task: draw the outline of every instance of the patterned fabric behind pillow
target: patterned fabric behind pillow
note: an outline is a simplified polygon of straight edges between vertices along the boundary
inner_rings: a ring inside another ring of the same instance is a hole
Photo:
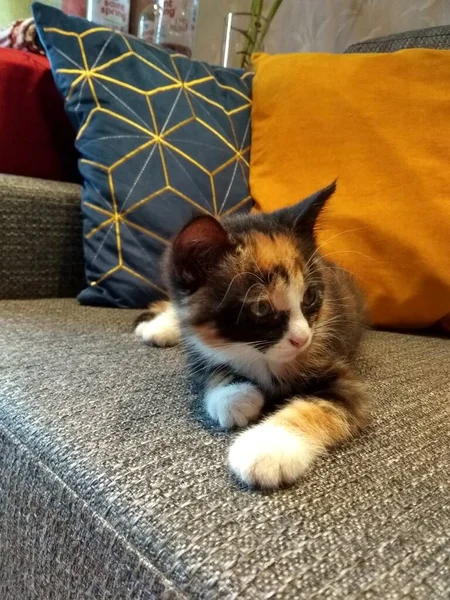
[[[32,53],[44,55],[45,53],[36,34],[35,24],[33,18],[29,18],[25,19],[20,19],[15,21],[6,27],[0,29],[0,48],[10,48],[27,51]]]
[[[38,32],[48,54],[57,86],[66,100],[66,109],[78,132],[76,145],[82,157],[79,166],[84,180],[83,203],[86,273],[89,286],[78,296],[81,303],[126,307],[141,307],[164,293],[159,270],[159,259],[171,236],[193,215],[205,213],[217,216],[251,208],[248,184],[250,133],[251,75],[240,71],[209,66],[143,43],[136,39],[93,24],[81,18],[67,16],[58,10],[37,3],[32,6]]]

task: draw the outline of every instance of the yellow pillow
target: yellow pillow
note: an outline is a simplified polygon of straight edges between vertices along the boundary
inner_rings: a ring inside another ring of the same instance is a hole
[[[255,76],[253,84],[252,139],[250,178],[251,191],[260,209],[267,211],[292,204],[338,178],[337,191],[319,222],[318,237],[322,252],[355,275],[366,292],[370,316],[375,325],[401,327],[424,327],[437,322],[450,312],[450,52],[418,49],[386,54],[330,55],[326,54],[258,55],[254,56]]]

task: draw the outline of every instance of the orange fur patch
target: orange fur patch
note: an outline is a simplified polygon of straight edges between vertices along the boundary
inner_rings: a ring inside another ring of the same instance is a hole
[[[214,348],[218,345],[223,345],[224,341],[219,335],[215,327],[209,324],[204,324],[200,325],[195,325],[191,327],[195,332],[198,337],[204,344]]]
[[[289,287],[293,287],[300,293],[304,286],[304,278],[300,271],[290,273],[290,279],[289,284],[282,279],[276,280],[275,284],[269,288],[269,297],[272,304],[279,311],[289,310],[292,308],[291,303],[291,299],[289,295]]]
[[[297,400],[291,402],[284,408],[268,419],[271,423],[287,428],[295,432],[303,433],[312,441],[323,447],[328,447],[343,442],[352,436],[351,426],[346,414],[346,411],[327,401],[318,399],[313,401]]]
[[[273,236],[269,236],[259,232],[255,232],[252,236],[252,240],[254,244],[254,254],[256,262],[261,269],[269,272],[273,271],[275,267],[281,263],[291,273],[298,271],[300,267],[298,248],[292,243],[292,239],[287,235],[279,234]]]
[[[282,280],[278,280],[268,291],[269,298],[272,305],[276,310],[281,311],[289,310],[290,306],[288,294],[288,287],[286,283]]]
[[[300,289],[304,281],[301,269],[301,258],[297,247],[289,235],[279,234],[270,236],[260,232],[254,232],[247,237],[247,242],[241,254],[241,270],[246,271],[255,271],[255,264],[263,273],[276,273],[277,267],[281,266],[287,271],[291,284],[295,285]],[[282,278],[277,278],[266,287],[269,299],[272,305],[278,310],[288,310],[290,306],[288,295],[288,286]]]
[[[159,300],[150,304],[148,308],[152,316],[156,316],[162,313],[167,311],[170,307],[171,305],[170,301],[166,300]]]

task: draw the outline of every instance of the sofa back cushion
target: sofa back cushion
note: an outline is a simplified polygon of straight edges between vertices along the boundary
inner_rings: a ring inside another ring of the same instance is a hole
[[[260,55],[255,58],[256,73],[253,85],[251,191],[260,209],[267,211],[291,204],[338,178],[337,191],[320,220],[318,235],[322,253],[354,274],[366,293],[371,320],[376,325],[394,327],[425,327],[438,321],[450,312],[450,115],[450,52],[430,50],[406,50],[390,54],[358,54],[350,55],[306,54],[272,56]]]
[[[210,66],[144,43],[137,39],[65,14],[42,4],[33,4],[38,32],[49,56],[56,83],[65,100],[66,110],[77,131],[76,146],[81,155],[80,170],[84,180],[82,204],[84,223],[84,249],[88,286],[79,296],[81,303],[123,307],[142,307],[165,293],[160,268],[160,257],[174,233],[192,217],[199,214],[220,216],[251,207],[248,183],[250,133],[251,75],[242,71]]]
[[[75,133],[64,111],[64,106],[53,80],[48,59],[42,56],[15,49],[0,48],[0,173],[63,181],[80,181],[77,166],[77,155],[74,147]]]

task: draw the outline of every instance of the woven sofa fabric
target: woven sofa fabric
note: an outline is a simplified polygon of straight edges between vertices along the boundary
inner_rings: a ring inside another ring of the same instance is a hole
[[[0,559],[0,592],[2,600],[46,600],[50,598],[58,600],[91,600],[105,597],[109,598],[151,600],[158,598],[169,600],[180,600],[185,597],[134,547],[98,514],[16,438],[3,430],[0,425],[0,444],[2,459],[0,491],[0,540],[2,553]]]
[[[14,600],[13,587],[19,584],[23,599],[45,597],[44,590],[57,590],[56,598],[172,598],[285,598],[289,599],[332,598],[448,598],[450,427],[449,339],[375,332],[367,335],[358,367],[368,381],[374,401],[374,423],[364,435],[325,458],[294,488],[265,495],[239,488],[227,473],[225,458],[232,435],[209,429],[187,379],[180,351],[153,349],[136,344],[129,330],[133,314],[78,306],[74,300],[2,301],[1,305],[0,354],[0,423],[5,437],[0,452],[2,501],[0,515],[1,547],[11,549],[1,554],[0,598]]]
[[[160,270],[160,259],[172,236],[193,216],[203,214],[222,216],[233,212],[250,210],[252,203],[249,192],[248,177],[250,142],[251,72],[211,66],[145,43],[136,38],[95,25],[84,19],[68,16],[54,8],[35,3],[33,8],[37,29],[50,60],[56,85],[65,99],[66,110],[77,131],[76,146],[81,156],[79,165],[83,180],[84,250],[88,285],[79,297],[81,303],[130,308],[142,307],[165,293]]]
[[[0,174],[0,299],[8,298],[13,299],[55,297],[74,297],[84,287],[84,265],[82,249],[82,225],[80,203],[81,187],[75,184],[63,183]]]
[[[437,27],[415,30],[367,40],[352,45],[345,51],[348,53],[392,52],[408,48],[423,48],[446,49],[450,49],[450,26],[441,26]]]

